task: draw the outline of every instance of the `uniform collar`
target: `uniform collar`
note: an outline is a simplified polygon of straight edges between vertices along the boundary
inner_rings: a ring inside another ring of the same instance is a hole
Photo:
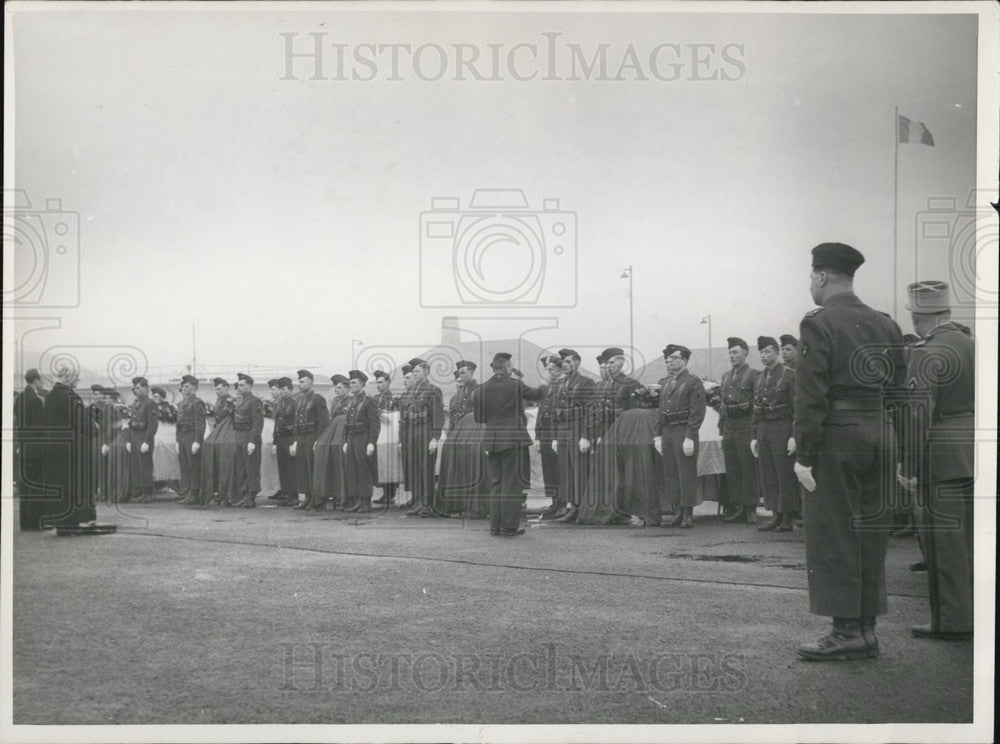
[[[848,291],[844,292],[838,293],[826,299],[822,306],[827,307],[835,305],[857,305],[862,304],[860,300],[853,291]]]

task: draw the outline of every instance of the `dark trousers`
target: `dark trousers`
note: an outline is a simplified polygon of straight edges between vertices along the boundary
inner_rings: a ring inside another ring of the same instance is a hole
[[[895,476],[895,435],[891,425],[885,422],[879,412],[832,411],[823,427],[822,445],[812,472],[818,487],[812,492],[805,492],[803,500],[810,610],[813,614],[844,618],[883,615],[887,610],[885,575],[885,556],[892,511],[889,503]]]
[[[296,454],[293,459],[295,463],[295,474],[296,492],[309,495],[313,492],[314,453],[313,449],[316,439],[316,433],[300,433],[295,436]]]
[[[150,443],[148,453],[142,454],[141,449],[145,436],[145,430],[129,429],[129,441],[132,450],[129,454],[129,471],[130,495],[151,495],[153,491],[153,444]]]
[[[750,417],[745,417],[725,420],[725,433],[722,439],[722,448],[724,457],[729,503],[751,508],[756,506],[758,501],[757,478],[757,463],[750,448],[752,436]]]
[[[590,472],[590,452],[584,453],[579,452],[579,438],[575,429],[560,431],[557,439],[558,445],[558,477],[560,498],[575,507],[579,506],[582,502]]]
[[[973,528],[974,481],[970,479],[934,482],[921,487],[921,492],[914,509],[928,571],[929,591],[932,630],[938,632],[969,632],[973,630],[973,577],[974,573]]]
[[[780,420],[766,421],[761,423],[758,444],[760,479],[766,508],[778,514],[791,514],[798,511],[800,485],[794,472],[795,457],[787,455],[787,443],[792,434],[792,419]]]
[[[180,493],[196,496],[200,495],[201,477],[201,453],[191,454],[191,445],[198,440],[195,432],[177,432],[178,457],[180,470]]]
[[[364,433],[359,435],[350,435],[347,440],[348,447],[344,459],[345,464],[346,498],[347,503],[369,506],[371,502],[373,484],[369,461],[366,451],[368,440],[368,435]]]
[[[261,450],[262,444],[259,437],[251,437],[248,432],[237,432],[236,439],[235,490],[238,495],[256,495],[260,490]],[[248,445],[251,441],[255,446],[253,454],[248,454]]]
[[[699,442],[697,435],[693,438],[694,452],[690,457],[683,454],[683,442],[686,436],[687,429],[686,425],[664,426],[663,433],[663,471],[667,505],[694,507],[698,502],[698,490],[697,469]]]
[[[284,495],[292,495],[296,493],[295,459],[290,455],[289,448],[295,437],[288,435],[278,435],[273,438],[276,449],[276,454],[280,493]]]
[[[420,422],[411,422],[410,432],[407,441],[408,450],[407,469],[409,476],[409,486],[412,491],[415,504],[430,508],[433,504],[435,488],[435,469],[437,453],[429,453],[429,444],[431,440],[430,431],[428,427]]]
[[[540,454],[545,495],[550,498],[555,499],[561,498],[559,491],[559,457],[552,449],[551,443],[552,438],[540,439]]]
[[[516,531],[520,525],[521,508],[524,492],[529,487],[530,481],[528,452],[526,446],[517,446],[496,452],[489,452],[488,463],[491,490],[490,509],[490,523],[491,531]]]

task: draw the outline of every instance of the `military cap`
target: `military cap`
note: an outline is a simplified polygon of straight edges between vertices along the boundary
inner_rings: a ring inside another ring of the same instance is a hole
[[[579,361],[581,358],[578,352],[572,349],[561,349],[559,352],[560,358],[564,359],[568,357],[571,357]]]
[[[512,354],[505,352],[499,352],[495,354],[491,364],[492,368],[501,367],[512,359]]]
[[[222,385],[229,386],[229,382],[223,378],[217,377],[212,380],[214,386]]]
[[[138,376],[131,379],[132,387],[138,386],[147,387],[149,386],[148,380],[144,377]]]
[[[606,361],[610,361],[613,357],[618,356],[624,356],[625,353],[623,349],[619,347],[609,347],[603,351],[602,355]]]
[[[757,340],[757,347],[759,351],[762,351],[769,346],[774,346],[776,350],[780,350],[780,346],[775,338],[766,336],[759,336]]]
[[[95,383],[90,386],[91,391],[95,393],[100,394],[104,393],[104,389],[102,385]]]
[[[389,373],[381,369],[373,371],[372,376],[376,379],[385,379],[389,381],[390,377]]]
[[[477,369],[477,365],[474,362],[466,360],[461,360],[456,363],[456,370],[459,370],[463,368],[467,368],[471,371],[475,371]]]
[[[237,377],[239,381],[243,381],[250,385],[254,385],[254,378],[248,374],[242,373],[237,373]]]
[[[277,378],[271,378],[267,383],[267,387],[270,388],[279,386],[279,379]]]
[[[605,364],[607,360],[603,352],[596,357],[595,358],[599,365],[601,365]]]
[[[428,363],[423,359],[418,357],[410,360],[409,364],[411,368],[415,368],[419,366],[427,367]]]
[[[363,371],[359,370],[350,370],[348,373],[348,379],[355,379],[359,380],[363,383],[367,382],[369,378]]]
[[[681,345],[669,344],[663,349],[663,354],[665,359],[675,352],[679,352],[684,359],[687,360],[691,357],[691,350]]]
[[[25,374],[25,381],[30,384],[37,380],[41,378],[41,376],[38,370],[34,368],[28,370]]]
[[[307,378],[313,381],[314,377],[313,375],[309,370],[301,369],[297,371],[297,379]]]
[[[780,341],[782,346],[791,345],[797,347],[798,345],[798,341],[796,337],[792,335],[788,334],[784,334],[780,336]]]
[[[150,389],[151,394],[159,394],[165,398],[167,394],[163,387],[155,386]]]
[[[342,375],[338,373],[331,376],[331,380],[334,385],[341,384],[345,384],[349,382],[349,378]]]
[[[824,268],[852,277],[858,267],[864,263],[865,259],[861,253],[851,246],[840,243],[825,243],[815,246],[812,250],[812,265],[813,269]]]
[[[734,347],[742,347],[745,351],[749,351],[749,346],[747,342],[741,338],[737,337],[728,337],[727,340],[727,349],[730,349]]]
[[[292,388],[293,384],[291,378],[285,376],[278,378],[277,383],[279,387],[288,389]]]
[[[912,313],[933,315],[942,313],[951,310],[949,285],[943,281],[933,280],[926,280],[910,284],[907,289],[909,301],[905,308]]]
[[[196,386],[200,383],[195,376],[191,375],[184,375],[181,379],[181,384],[192,384]]]
[[[404,375],[411,373],[413,369],[413,366],[409,364],[406,364],[402,365],[401,370]]]

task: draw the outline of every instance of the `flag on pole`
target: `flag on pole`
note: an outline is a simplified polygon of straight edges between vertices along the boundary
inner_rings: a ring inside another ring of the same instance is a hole
[[[898,141],[901,143],[915,143],[934,146],[934,142],[933,137],[929,130],[920,122],[915,122],[903,116],[898,116]]]

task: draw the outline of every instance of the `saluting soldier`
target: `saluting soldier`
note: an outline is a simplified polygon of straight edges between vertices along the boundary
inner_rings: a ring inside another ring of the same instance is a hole
[[[950,320],[949,285],[940,281],[921,281],[908,286],[909,304],[914,329],[921,339],[913,344],[907,364],[906,384],[911,394],[920,398],[911,408],[899,478],[904,487],[917,493],[915,511],[928,573],[931,622],[911,628],[915,637],[942,640],[966,640],[973,636],[973,547],[975,424],[975,342],[969,328]]]
[[[186,497],[179,503],[186,504],[201,504],[201,448],[204,441],[207,415],[207,406],[197,395],[199,383],[194,375],[184,375],[181,380],[182,398],[177,410],[176,436],[180,473],[180,494]]]
[[[697,466],[700,428],[705,416],[705,391],[702,381],[688,372],[687,364],[692,352],[684,346],[669,344],[663,350],[668,375],[660,381],[659,419],[655,430],[654,447],[663,456],[664,478],[668,504],[680,506],[674,519],[666,525],[693,528],[693,509],[698,503]]]
[[[393,503],[398,485],[402,476],[402,466],[400,448],[399,417],[399,406],[397,397],[390,390],[390,374],[384,370],[380,369],[373,372],[377,393],[373,398],[379,409],[380,417],[379,439],[377,443],[374,457],[378,484],[382,492],[378,499],[373,500],[373,504],[389,506]]]
[[[256,506],[256,495],[260,490],[260,478],[263,419],[263,401],[252,393],[254,378],[246,373],[238,373],[237,389],[238,393],[233,414],[233,425],[236,441],[236,493],[239,499],[233,506],[240,508],[252,508]]]
[[[407,513],[411,516],[435,516],[433,505],[436,455],[444,422],[443,397],[441,390],[427,380],[428,364],[424,359],[416,358],[409,361],[414,379],[407,403],[410,484],[413,490],[414,507]]]
[[[544,395],[538,404],[534,432],[535,444],[540,454],[545,495],[551,499],[551,505],[541,513],[541,518],[545,519],[553,517],[565,508],[565,501],[560,494],[559,483],[559,459],[552,446],[557,436],[557,418],[556,404],[563,374],[561,357],[554,355],[541,358],[549,381],[543,385]]]
[[[400,414],[400,449],[403,471],[403,490],[410,493],[410,498],[403,503],[398,505],[400,509],[410,509],[414,507],[415,501],[412,495],[411,474],[409,444],[409,401],[414,382],[412,370],[412,365],[404,364],[401,368],[404,389],[396,401]]]
[[[796,368],[796,364],[798,353],[798,339],[794,336],[790,334],[784,334],[780,336],[781,347],[780,351],[782,363],[793,370]]]
[[[723,522],[755,522],[758,497],[757,465],[751,452],[750,443],[752,437],[751,424],[754,390],[759,374],[758,370],[750,368],[746,361],[749,348],[746,341],[737,337],[730,337],[727,341],[731,368],[723,375],[721,383],[721,409],[719,422],[726,473],[726,482],[729,500]]]
[[[312,500],[314,471],[314,447],[317,437],[329,424],[329,412],[325,399],[313,390],[314,377],[310,371],[303,369],[297,372],[300,391],[296,401],[294,432],[294,441],[290,448],[290,453],[295,459],[296,481],[301,507],[306,508]]]
[[[296,403],[293,393],[292,381],[287,375],[271,381],[273,385],[269,383],[274,397],[273,414],[274,414],[273,451],[277,460],[279,483],[279,491],[272,498],[279,502],[279,506],[292,506],[298,502],[295,475],[295,461],[289,451],[294,439]]]
[[[149,384],[147,379],[141,376],[131,379],[135,398],[130,407],[129,424],[129,438],[126,444],[126,449],[129,455],[129,497],[141,503],[153,500],[153,456],[154,440],[158,427],[158,407],[149,397]]]
[[[564,371],[564,379],[558,390],[555,404],[557,423],[556,435],[552,445],[559,458],[559,478],[561,495],[567,502],[567,508],[564,514],[556,516],[556,521],[567,523],[576,522],[579,507],[582,502],[590,470],[591,433],[588,428],[593,422],[588,414],[595,388],[595,382],[579,372],[581,358],[578,352],[572,349],[561,349],[559,353]]]
[[[378,406],[375,402],[364,390],[369,377],[361,370],[350,370],[348,374],[350,395],[346,408],[346,441],[343,446],[346,463],[345,471],[346,493],[348,502],[355,504],[359,512],[371,512],[372,490],[373,486],[370,458],[374,456],[380,430],[380,418]]]
[[[773,337],[760,336],[757,342],[764,369],[758,377],[754,392],[754,404],[752,422],[753,438],[750,445],[754,457],[758,458],[761,485],[766,507],[773,512],[772,520],[758,527],[759,531],[787,532],[793,529],[792,517],[798,510],[799,484],[794,472],[796,443],[793,434],[795,371],[780,363],[778,343]]]
[[[875,633],[875,617],[887,611],[885,555],[890,514],[884,495],[892,490],[896,455],[893,426],[885,416],[884,393],[898,388],[905,373],[903,337],[897,324],[887,315],[867,306],[853,293],[853,276],[865,258],[855,248],[839,243],[825,243],[812,248],[811,296],[820,307],[807,313],[800,325],[793,432],[797,444],[795,472],[807,492],[803,499],[810,612],[834,618],[832,632],[815,643],[800,644],[797,654],[809,660],[859,659],[880,654]]]

